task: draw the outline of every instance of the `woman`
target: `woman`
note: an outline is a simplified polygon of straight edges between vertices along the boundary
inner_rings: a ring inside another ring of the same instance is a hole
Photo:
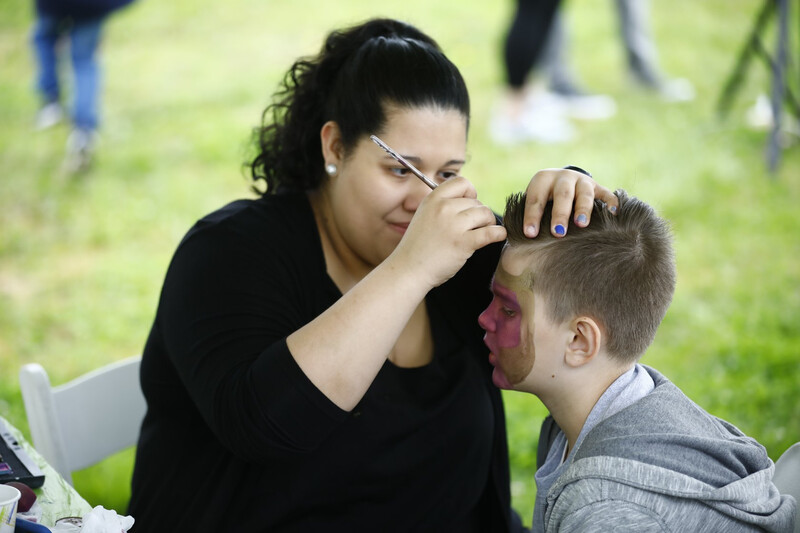
[[[237,201],[201,219],[180,244],[167,274],[155,321],[143,355],[141,378],[148,406],[137,451],[130,511],[142,531],[509,531],[513,529],[503,411],[499,392],[493,385],[477,316],[488,301],[487,287],[506,234],[491,211],[477,201],[474,187],[459,175],[465,158],[469,100],[461,74],[430,38],[411,26],[393,20],[374,20],[329,36],[319,56],[295,62],[258,135],[260,152],[251,165],[255,181],[267,185],[260,199]],[[554,225],[565,222],[577,195],[576,213],[587,213],[596,192],[610,199],[614,196],[578,173],[565,170],[540,173],[531,186],[530,223],[535,226],[548,195],[563,196]],[[375,133],[440,184],[433,192],[368,140]]]

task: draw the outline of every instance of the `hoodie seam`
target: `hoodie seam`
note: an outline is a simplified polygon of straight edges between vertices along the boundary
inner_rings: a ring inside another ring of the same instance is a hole
[[[640,503],[622,499],[617,499],[609,495],[609,486],[605,481],[601,481],[601,497],[590,502],[582,506],[577,512],[592,513],[595,507],[611,504],[618,508],[625,508],[634,509],[640,513],[648,517],[659,526],[659,531],[666,533],[673,533],[673,531],[668,525],[663,517],[657,512],[651,508]],[[574,513],[568,513],[559,520],[558,528],[561,529],[566,518]],[[546,526],[545,530],[549,532],[551,527],[550,520],[552,517],[552,513],[547,516]]]

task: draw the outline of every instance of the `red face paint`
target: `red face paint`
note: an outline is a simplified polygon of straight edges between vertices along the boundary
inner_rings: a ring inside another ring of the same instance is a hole
[[[511,389],[528,375],[533,365],[534,355],[531,350],[527,350],[527,343],[523,341],[523,312],[515,292],[494,279],[492,283],[493,298],[489,305],[479,317],[479,323],[486,332],[484,342],[490,350],[490,361],[495,367],[493,374],[493,381],[498,388]]]

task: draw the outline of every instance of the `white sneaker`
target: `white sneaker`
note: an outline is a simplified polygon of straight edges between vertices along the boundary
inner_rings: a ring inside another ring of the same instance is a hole
[[[45,105],[37,112],[35,124],[36,130],[44,130],[52,127],[61,122],[63,119],[64,114],[61,105],[57,102],[52,102]]]
[[[511,116],[505,109],[501,109],[494,113],[490,123],[490,136],[499,145],[512,145],[530,141],[551,144],[567,142],[575,138],[575,131],[572,125],[564,114],[562,108],[554,100],[536,99],[530,99],[521,115]]]
[[[527,142],[538,142],[548,144],[553,144],[567,142],[575,137],[574,127],[564,119],[556,121],[542,117],[531,117],[527,119],[523,117],[511,118],[504,114],[495,114],[490,123],[490,135],[493,141],[501,145],[512,145]]]
[[[761,130],[771,130],[775,125],[775,117],[770,99],[766,94],[761,93],[757,97],[755,103],[746,111],[746,119],[749,126],[754,129]],[[792,115],[788,112],[783,111],[781,118],[781,141],[787,147],[790,141],[788,135],[800,136],[800,122]]]
[[[578,120],[605,120],[614,116],[617,111],[617,106],[615,100],[610,96],[599,94],[570,94],[548,93],[548,97],[552,98],[558,105],[562,106],[564,113],[571,118]]]
[[[689,80],[682,78],[678,78],[674,79],[666,80],[658,86],[658,92],[663,100],[675,103],[692,101],[695,97],[695,89]]]
[[[96,135],[93,131],[76,128],[72,130],[68,138],[66,148],[66,155],[64,163],[64,167],[65,171],[71,174],[78,173],[86,170],[90,166],[96,142]]]
[[[746,117],[748,123],[753,129],[766,130],[772,127],[774,123],[774,118],[770,101],[766,94],[763,93],[758,95],[753,106],[747,110]]]

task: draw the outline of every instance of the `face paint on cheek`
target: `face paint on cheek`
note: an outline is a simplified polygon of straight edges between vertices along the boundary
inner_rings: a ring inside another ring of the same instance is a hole
[[[523,331],[522,336],[523,334],[524,339],[520,347],[520,357],[518,362],[517,371],[516,382],[520,382],[529,376],[532,372],[536,357],[535,348],[533,341],[533,336],[532,332]]]
[[[485,311],[491,315],[491,317],[496,341],[499,348],[510,348],[518,346],[520,342],[520,334],[521,308],[515,292],[500,283],[495,279],[492,284],[492,289],[494,296],[489,308]]]
[[[525,326],[525,317],[522,306],[515,292],[495,280],[493,284],[494,300],[486,312],[485,323],[491,325],[491,333],[487,335],[487,344],[493,352],[496,359],[493,380],[498,387],[509,389],[527,377],[532,365],[527,332]]]
[[[515,295],[513,299],[509,299],[508,304],[503,311],[500,315],[499,319],[497,340],[500,348],[513,348],[519,346],[521,338],[520,336],[521,312],[519,304]],[[505,310],[513,312],[513,316],[508,314]]]
[[[500,365],[510,383],[515,385],[525,379],[530,373],[533,367],[534,357],[530,350],[527,342],[523,342],[517,347],[504,350]]]

